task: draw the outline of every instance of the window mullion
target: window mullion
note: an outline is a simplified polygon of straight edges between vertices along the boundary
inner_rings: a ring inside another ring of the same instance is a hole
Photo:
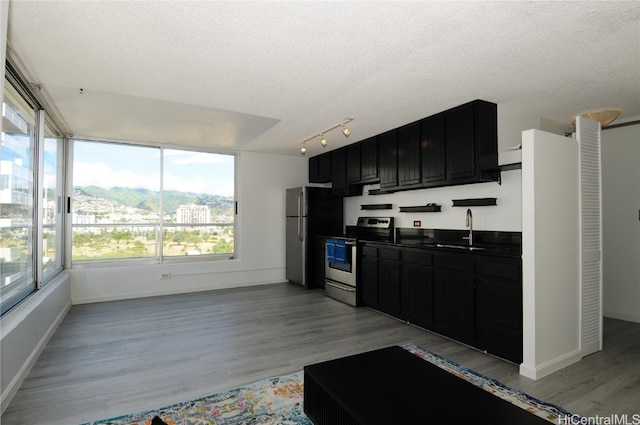
[[[43,259],[44,255],[43,250],[43,241],[44,237],[43,226],[43,197],[44,156],[44,135],[45,111],[41,109],[36,111],[35,157],[35,163],[37,165],[34,169],[34,186],[33,190],[34,204],[34,222],[35,226],[34,255],[34,263],[35,279],[38,290],[43,286]]]

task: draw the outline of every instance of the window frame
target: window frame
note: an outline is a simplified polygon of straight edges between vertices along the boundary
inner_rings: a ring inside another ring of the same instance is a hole
[[[67,182],[68,204],[71,208],[66,211],[66,243],[65,247],[67,263],[65,268],[74,269],[85,269],[105,267],[194,263],[225,261],[234,261],[238,259],[238,240],[237,236],[238,222],[237,212],[239,152],[171,144],[108,140],[103,140],[88,138],[73,137],[68,139],[67,154]],[[160,199],[158,233],[156,240],[156,255],[149,257],[132,257],[108,259],[73,260],[73,226],[72,219],[74,184],[73,174],[74,170],[74,151],[76,142],[82,142],[103,143],[115,145],[125,145],[139,147],[158,148],[160,153],[160,180],[159,185]],[[163,237],[165,226],[165,222],[163,218],[164,200],[164,174],[165,150],[227,155],[233,157],[233,174],[234,182],[233,199],[234,205],[233,222],[231,226],[233,230],[233,253],[209,254],[174,256],[165,256],[163,250]]]
[[[32,200],[32,215],[30,219],[33,230],[30,235],[30,260],[32,269],[30,273],[23,278],[32,280],[23,288],[0,303],[0,316],[3,316],[54,279],[64,268],[64,250],[58,253],[61,257],[59,265],[51,272],[44,274],[43,242],[43,203],[42,194],[44,187],[44,165],[45,125],[59,139],[63,139],[60,145],[64,147],[65,141],[59,128],[46,111],[20,73],[8,57],[5,66],[5,74],[2,85],[9,84],[24,103],[33,111],[34,125],[33,144],[30,156],[33,166],[31,171],[33,181],[30,195]],[[61,196],[64,200],[65,181],[56,181],[56,186],[60,191]],[[62,239],[59,247],[64,246],[65,232],[62,230],[57,236]],[[5,103],[6,91],[3,87],[1,103]],[[63,162],[59,164],[64,171],[65,166],[64,162],[65,154],[61,153]],[[60,227],[63,229],[64,215],[62,213]]]

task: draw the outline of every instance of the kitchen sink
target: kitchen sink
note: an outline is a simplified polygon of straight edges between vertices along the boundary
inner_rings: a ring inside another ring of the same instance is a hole
[[[450,248],[461,249],[467,251],[481,251],[486,248],[484,248],[480,246],[458,245],[441,243],[429,243],[423,245],[426,246],[436,248]]]
[[[473,246],[463,245],[445,244],[441,244],[439,243],[437,244],[432,245],[439,248],[452,248],[466,250],[470,251],[479,250],[483,250],[486,248]]]

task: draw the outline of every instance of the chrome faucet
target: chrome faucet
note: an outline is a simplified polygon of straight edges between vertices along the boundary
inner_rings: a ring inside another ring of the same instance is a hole
[[[466,216],[466,225],[469,229],[469,233],[468,237],[464,237],[463,239],[468,239],[469,243],[469,247],[473,245],[473,217],[471,209],[467,209]]]

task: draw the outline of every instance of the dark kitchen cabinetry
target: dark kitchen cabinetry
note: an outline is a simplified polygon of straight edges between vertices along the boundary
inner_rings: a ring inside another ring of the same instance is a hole
[[[326,153],[309,158],[309,164],[308,162],[309,172],[309,183],[326,183],[331,182],[332,178],[332,174],[331,163],[332,160],[331,155],[331,151]]]
[[[433,256],[429,251],[421,250],[403,249],[402,253],[401,274],[401,295],[402,317],[411,323],[426,328],[432,328],[433,324],[433,273],[432,260]]]
[[[359,143],[361,146],[361,183],[373,183],[378,182],[379,178],[378,163],[378,137],[377,136],[365,140]]]
[[[380,311],[396,316],[401,316],[400,275],[400,249],[396,248],[378,248],[378,307]]]
[[[398,173],[397,150],[397,130],[393,130],[379,135],[379,176],[381,189],[390,188],[394,188],[398,186]]]
[[[314,246],[313,260],[313,264],[310,265],[313,267],[313,273],[312,280],[309,286],[315,288],[325,288],[325,264],[326,254],[325,250],[326,242],[326,237],[316,237],[313,242]]]
[[[467,344],[476,346],[476,320],[475,316],[476,310],[475,287],[475,258],[471,256],[449,255],[436,255],[434,259],[435,263],[434,296],[434,321],[433,330]]]
[[[425,186],[434,186],[439,185],[446,179],[445,166],[445,123],[444,114],[442,113],[426,118],[421,121],[421,169],[422,181]]]
[[[378,247],[364,245],[361,248],[361,269],[359,274],[360,278],[360,289],[362,302],[366,305],[373,308],[378,309]]]
[[[398,148],[397,152],[398,182],[399,186],[406,187],[417,186],[421,184],[421,156],[420,123],[416,122],[402,127],[398,131]]]
[[[503,256],[448,252],[437,249],[417,248],[367,242],[361,246],[360,290],[363,304],[383,312],[516,363],[522,363],[522,267],[520,258]]]
[[[357,143],[346,146],[346,156],[347,178],[347,184],[357,184],[361,182],[361,143]]]
[[[333,196],[343,196],[347,194],[346,171],[346,148],[340,148],[331,152],[331,171],[332,193]]]
[[[516,363],[522,363],[522,283],[522,271],[520,259],[492,258],[483,258],[480,264],[480,269],[477,294],[477,303],[478,307],[477,320],[478,338],[482,347],[488,352]]]
[[[385,193],[427,187],[437,187],[491,181],[500,181],[500,173],[497,160],[497,105],[483,100],[476,100],[389,131],[330,153],[309,158],[309,181],[313,183],[332,182],[336,195],[359,195],[364,184],[380,182],[380,189],[374,193]]]
[[[452,184],[457,184],[496,180],[497,176],[497,105],[485,101],[477,100],[449,110],[445,112],[445,133],[446,147],[445,151],[446,165],[446,180]]]

